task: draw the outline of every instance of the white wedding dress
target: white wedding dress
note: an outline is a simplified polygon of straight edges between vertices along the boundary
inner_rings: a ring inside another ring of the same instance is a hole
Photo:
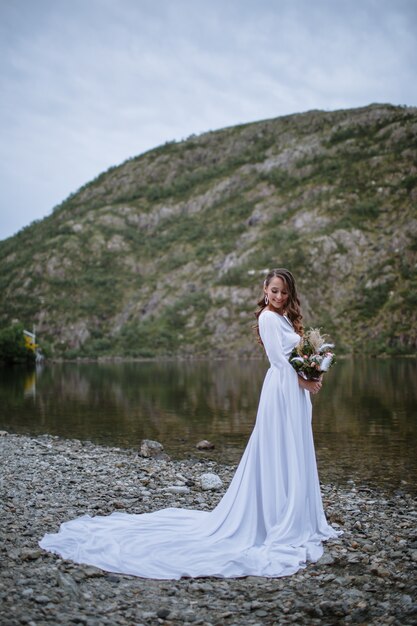
[[[45,534],[39,546],[78,563],[90,564],[108,571],[156,579],[178,579],[184,576],[242,577],[247,575],[277,577],[293,574],[309,561],[317,561],[323,553],[322,542],[341,533],[327,524],[322,504],[311,426],[311,404],[309,393],[299,387],[297,375],[288,362],[289,353],[300,339],[287,318],[265,309],[259,317],[259,331],[271,365],[266,375],[261,394],[255,427],[229,488],[217,506],[211,512],[174,508],[169,508],[151,513],[131,514],[116,512],[108,516],[91,517],[87,515],[62,524],[58,534]]]

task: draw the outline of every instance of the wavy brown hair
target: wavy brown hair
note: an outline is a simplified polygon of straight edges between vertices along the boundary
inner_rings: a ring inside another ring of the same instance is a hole
[[[302,321],[302,315],[300,305],[300,301],[297,292],[294,278],[291,272],[284,268],[278,268],[270,271],[267,275],[264,281],[264,287],[268,286],[273,278],[276,277],[281,278],[288,290],[288,298],[285,310],[286,315],[293,325],[295,332],[301,336],[303,336],[304,332]],[[258,341],[262,344],[259,332],[259,327],[258,320],[261,313],[267,306],[265,302],[264,292],[257,304],[259,308],[255,311],[256,321],[254,328],[258,338]]]

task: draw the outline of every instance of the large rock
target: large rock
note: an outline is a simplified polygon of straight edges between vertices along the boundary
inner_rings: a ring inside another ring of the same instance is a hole
[[[139,453],[142,457],[148,458],[163,459],[167,460],[169,459],[168,455],[164,451],[164,449],[162,444],[156,441],[146,439],[142,440]]]
[[[215,490],[220,489],[223,485],[221,478],[217,474],[213,473],[206,473],[201,475],[200,480],[200,485],[203,490]]]
[[[215,445],[211,442],[207,440],[202,440],[196,444],[196,448],[199,450],[207,450],[214,449],[215,447]]]

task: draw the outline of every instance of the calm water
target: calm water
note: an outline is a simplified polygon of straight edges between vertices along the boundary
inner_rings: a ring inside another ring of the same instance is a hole
[[[14,433],[37,434],[46,433],[124,447],[137,447],[142,438],[158,439],[173,458],[196,457],[213,458],[227,463],[239,460],[254,423],[259,395],[267,363],[262,361],[187,362],[87,364],[48,364],[36,370],[0,368],[0,428]],[[341,361],[328,373],[321,393],[313,398],[313,426],[321,480],[343,484],[350,479],[361,484],[380,485],[415,492],[417,481],[417,361],[413,359],[395,359],[385,360],[366,359]],[[194,445],[204,437],[217,445],[213,452],[199,453]]]

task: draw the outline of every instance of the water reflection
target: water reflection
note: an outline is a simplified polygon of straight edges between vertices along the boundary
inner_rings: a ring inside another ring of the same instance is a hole
[[[35,434],[46,433],[91,440],[117,446],[137,446],[141,438],[155,438],[163,443],[168,453],[174,456],[198,455],[193,445],[200,439],[208,438],[217,445],[210,457],[228,462],[237,462],[253,426],[261,386],[267,366],[266,361],[235,361],[44,365],[35,370],[0,369],[0,428],[16,432]],[[415,452],[417,436],[416,361],[411,359],[365,360],[341,361],[327,376],[322,392],[314,398],[314,429],[321,479],[342,483],[350,479],[413,490],[417,475]]]
[[[413,490],[416,477],[417,409],[417,396],[415,384],[417,369],[415,360],[407,359],[373,360],[365,359],[344,363],[333,370],[327,384],[316,405],[315,430],[321,449],[321,477],[327,477],[331,471],[330,460],[337,460],[336,471],[345,478],[350,472],[354,479],[359,473],[362,480],[393,484]]]

